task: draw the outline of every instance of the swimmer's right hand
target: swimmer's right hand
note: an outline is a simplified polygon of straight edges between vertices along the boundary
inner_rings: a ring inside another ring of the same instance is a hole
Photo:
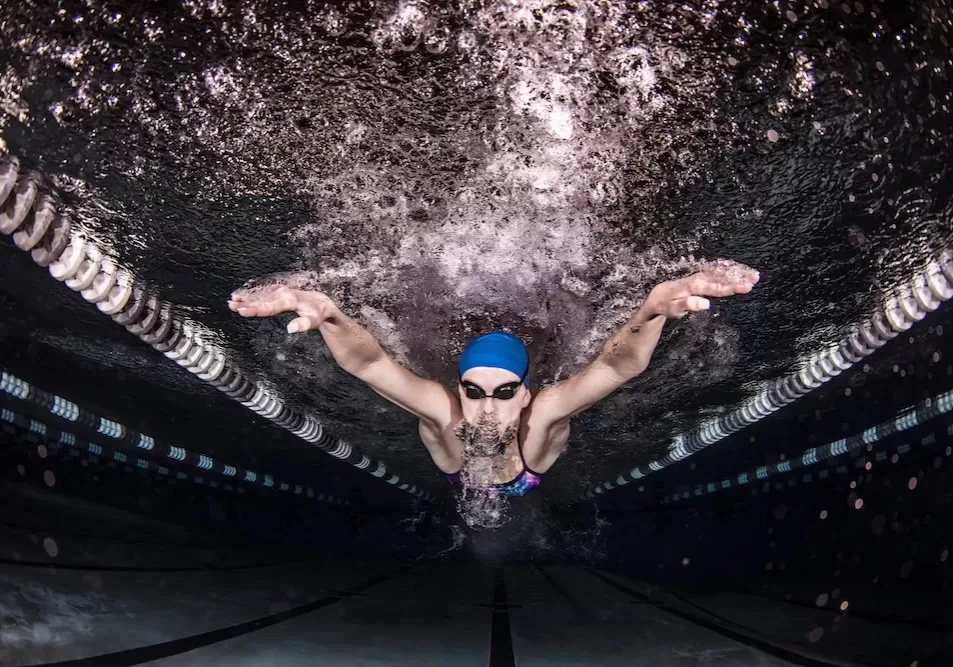
[[[298,316],[287,325],[288,333],[298,333],[316,329],[326,321],[333,321],[339,310],[330,297],[320,292],[295,289],[284,286],[263,287],[249,290],[241,289],[233,293],[228,303],[230,309],[243,317],[266,317],[286,312],[295,312]]]

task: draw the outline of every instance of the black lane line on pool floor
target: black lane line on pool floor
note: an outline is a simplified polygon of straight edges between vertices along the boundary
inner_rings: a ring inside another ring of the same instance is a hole
[[[97,565],[93,565],[19,560],[6,558],[0,558],[0,565],[34,568],[49,568],[56,570],[102,571],[111,572],[167,573],[203,572],[220,571],[216,568],[196,567],[152,567]]]
[[[877,623],[887,623],[910,626],[918,629],[948,631],[953,629],[953,623],[947,623],[927,620],[922,618],[914,619],[901,617],[897,614],[885,614],[864,611],[852,606],[846,611],[841,611],[835,607],[819,606],[814,602],[807,602],[780,597],[760,592],[756,589],[748,588],[731,591],[740,595],[752,596],[771,601],[813,610],[827,612],[834,616],[845,618],[855,618],[867,620]],[[718,615],[685,597],[683,593],[671,588],[655,585],[673,597],[710,615]],[[627,577],[625,573],[603,567],[603,570],[621,577]]]
[[[24,560],[2,557],[0,561],[0,565],[5,565],[36,568],[48,568],[68,570],[102,571],[156,573],[193,572],[221,572],[235,574],[252,569],[261,569],[280,566],[305,564],[311,562],[318,562],[317,559],[299,559],[247,565],[221,566],[210,564],[205,564],[197,566],[143,566],[69,563]]]
[[[699,617],[684,612],[663,602],[654,601],[646,596],[615,581],[595,570],[585,566],[579,567],[611,587],[635,598],[653,605],[663,611],[749,647],[790,662],[794,664],[809,667],[838,667],[848,664],[860,664],[855,662],[839,661],[829,661],[810,657],[768,642],[741,633]]]
[[[139,546],[143,545],[154,546],[168,546],[180,548],[209,548],[203,546],[179,545],[169,541],[139,540],[126,540],[115,537],[103,536],[58,529],[50,531],[46,529],[17,523],[4,519],[0,519],[0,525],[2,525],[30,532],[48,532],[59,537],[65,536],[91,540],[104,541],[133,546]]]
[[[346,599],[349,596],[338,595],[328,597],[278,613],[236,625],[184,638],[109,654],[30,666],[33,667],[129,667],[151,661],[156,661],[250,633],[289,620]],[[352,587],[351,591],[361,591],[394,577],[410,569],[414,565],[406,565],[387,573],[383,574]]]
[[[179,544],[169,541],[124,540],[114,537],[93,535],[58,529],[50,530],[33,526],[28,526],[0,519],[0,524],[32,533],[43,533],[53,538],[73,537],[85,540],[102,541],[131,546],[139,546],[143,545],[168,547],[178,549],[209,550],[226,548],[231,552],[252,550],[241,546],[229,545],[203,545]],[[310,558],[295,558],[295,559],[227,566],[217,566],[212,564],[204,565],[197,569],[234,570],[239,570],[270,567],[308,562],[316,559]],[[88,566],[93,569],[93,565]]]
[[[807,602],[779,597],[751,590],[747,590],[740,593],[779,603],[820,611],[824,611],[835,616],[863,619],[878,623],[888,623],[908,626],[930,630],[939,630],[947,632],[953,630],[953,623],[933,622],[923,619],[912,619],[904,618],[895,613],[891,614],[882,614],[864,611],[852,606],[846,611],[841,611],[835,607],[819,606],[814,602]],[[693,604],[671,589],[665,589],[673,596],[688,603]]]
[[[589,621],[589,615],[581,604],[548,572],[547,572],[543,566],[536,564],[535,569],[550,585],[562,597],[568,602],[579,622],[584,623]]]
[[[490,653],[488,667],[515,667],[515,657],[513,647],[508,605],[502,567],[496,570],[493,586],[493,606],[490,641]]]

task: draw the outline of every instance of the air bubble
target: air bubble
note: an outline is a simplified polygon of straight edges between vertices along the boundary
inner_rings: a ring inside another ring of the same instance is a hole
[[[102,589],[104,585],[104,582],[102,578],[98,573],[92,572],[88,572],[83,576],[83,580],[92,588],[97,591]]]
[[[321,22],[324,28],[331,37],[338,37],[344,35],[348,27],[348,19],[336,9],[332,7],[325,12]]]
[[[432,54],[439,55],[445,53],[449,46],[451,37],[450,31],[444,27],[440,27],[427,33],[424,38],[423,43],[425,50]]]
[[[475,49],[477,44],[477,39],[473,33],[466,31],[460,34],[457,40],[458,49],[465,52]]]
[[[43,546],[45,551],[51,558],[55,558],[58,554],[58,548],[57,544],[53,538],[48,537],[43,540]]]

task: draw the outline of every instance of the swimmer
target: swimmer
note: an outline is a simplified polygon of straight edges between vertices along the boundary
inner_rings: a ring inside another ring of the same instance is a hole
[[[543,476],[562,454],[569,438],[571,420],[646,370],[666,321],[710,308],[709,298],[749,293],[760,277],[750,269],[732,277],[713,269],[656,285],[621,329],[607,341],[596,359],[574,376],[533,393],[529,388],[530,365],[527,351],[521,339],[510,333],[495,330],[469,340],[458,361],[458,384],[453,390],[417,375],[393,360],[368,331],[342,312],[330,297],[322,293],[280,286],[258,291],[237,290],[230,299],[229,308],[244,317],[264,317],[292,311],[297,315],[287,326],[289,334],[318,330],[340,367],[369,385],[375,392],[419,418],[419,435],[436,465],[454,485],[483,488],[489,493],[505,496],[521,496],[540,485]]]

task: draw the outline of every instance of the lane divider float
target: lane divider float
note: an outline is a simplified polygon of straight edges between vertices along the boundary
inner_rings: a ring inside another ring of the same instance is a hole
[[[587,490],[579,499],[594,499],[608,491],[622,487],[690,456],[794,402],[851,367],[921,320],[953,297],[953,251],[947,246],[909,279],[887,291],[884,300],[875,313],[854,327],[850,334],[838,344],[812,356],[803,362],[799,371],[769,383],[754,397],[744,402],[741,406],[707,422],[694,431],[676,436],[670,444],[668,454],[643,466],[636,466]]]
[[[848,438],[842,438],[818,447],[809,448],[797,456],[775,464],[762,466],[720,480],[698,485],[693,490],[665,495],[662,502],[669,503],[758,482],[773,476],[816,465],[825,460],[850,454],[856,454],[865,449],[871,451],[874,444],[881,443],[890,436],[926,423],[953,410],[953,389],[906,409],[891,419],[866,429]],[[897,455],[906,454],[910,449],[909,444],[901,443],[897,448]],[[931,434],[920,442],[924,445],[935,444],[935,437]],[[887,460],[886,452],[878,451],[873,458],[878,461]],[[826,478],[826,470],[820,470],[819,478]],[[809,482],[811,478],[807,472],[802,481]]]
[[[18,248],[28,253],[37,265],[47,268],[53,278],[63,283],[131,333],[193,374],[251,410],[327,453],[418,498],[432,500],[432,493],[392,473],[384,462],[370,458],[326,430],[315,416],[302,414],[288,407],[263,384],[246,376],[221,348],[202,339],[191,326],[180,318],[171,303],[160,300],[156,292],[114,261],[83,233],[57,205],[56,200],[41,187],[39,177],[29,174],[21,175],[20,163],[15,157],[7,156],[0,160],[0,233],[9,236]]]
[[[272,474],[254,472],[218,464],[207,467],[203,464],[215,463],[205,457],[198,457],[178,447],[142,447],[152,454],[161,454],[163,449],[168,460],[159,463],[141,452],[133,452],[120,448],[115,448],[85,439],[71,432],[21,413],[8,407],[0,407],[0,422],[5,422],[17,439],[42,439],[47,446],[47,453],[56,454],[62,451],[74,455],[85,455],[90,462],[99,463],[103,460],[122,466],[128,474],[140,469],[168,479],[187,481],[217,489],[221,488],[227,492],[245,493],[245,486],[255,485],[277,491],[310,498],[320,502],[337,505],[350,505],[345,498],[315,491],[313,487],[276,480]],[[189,473],[180,469],[185,465],[193,465],[201,474]],[[9,375],[4,373],[0,389],[6,390],[9,385]],[[216,479],[213,475],[225,476],[224,480]],[[100,430],[103,435],[117,436]]]

